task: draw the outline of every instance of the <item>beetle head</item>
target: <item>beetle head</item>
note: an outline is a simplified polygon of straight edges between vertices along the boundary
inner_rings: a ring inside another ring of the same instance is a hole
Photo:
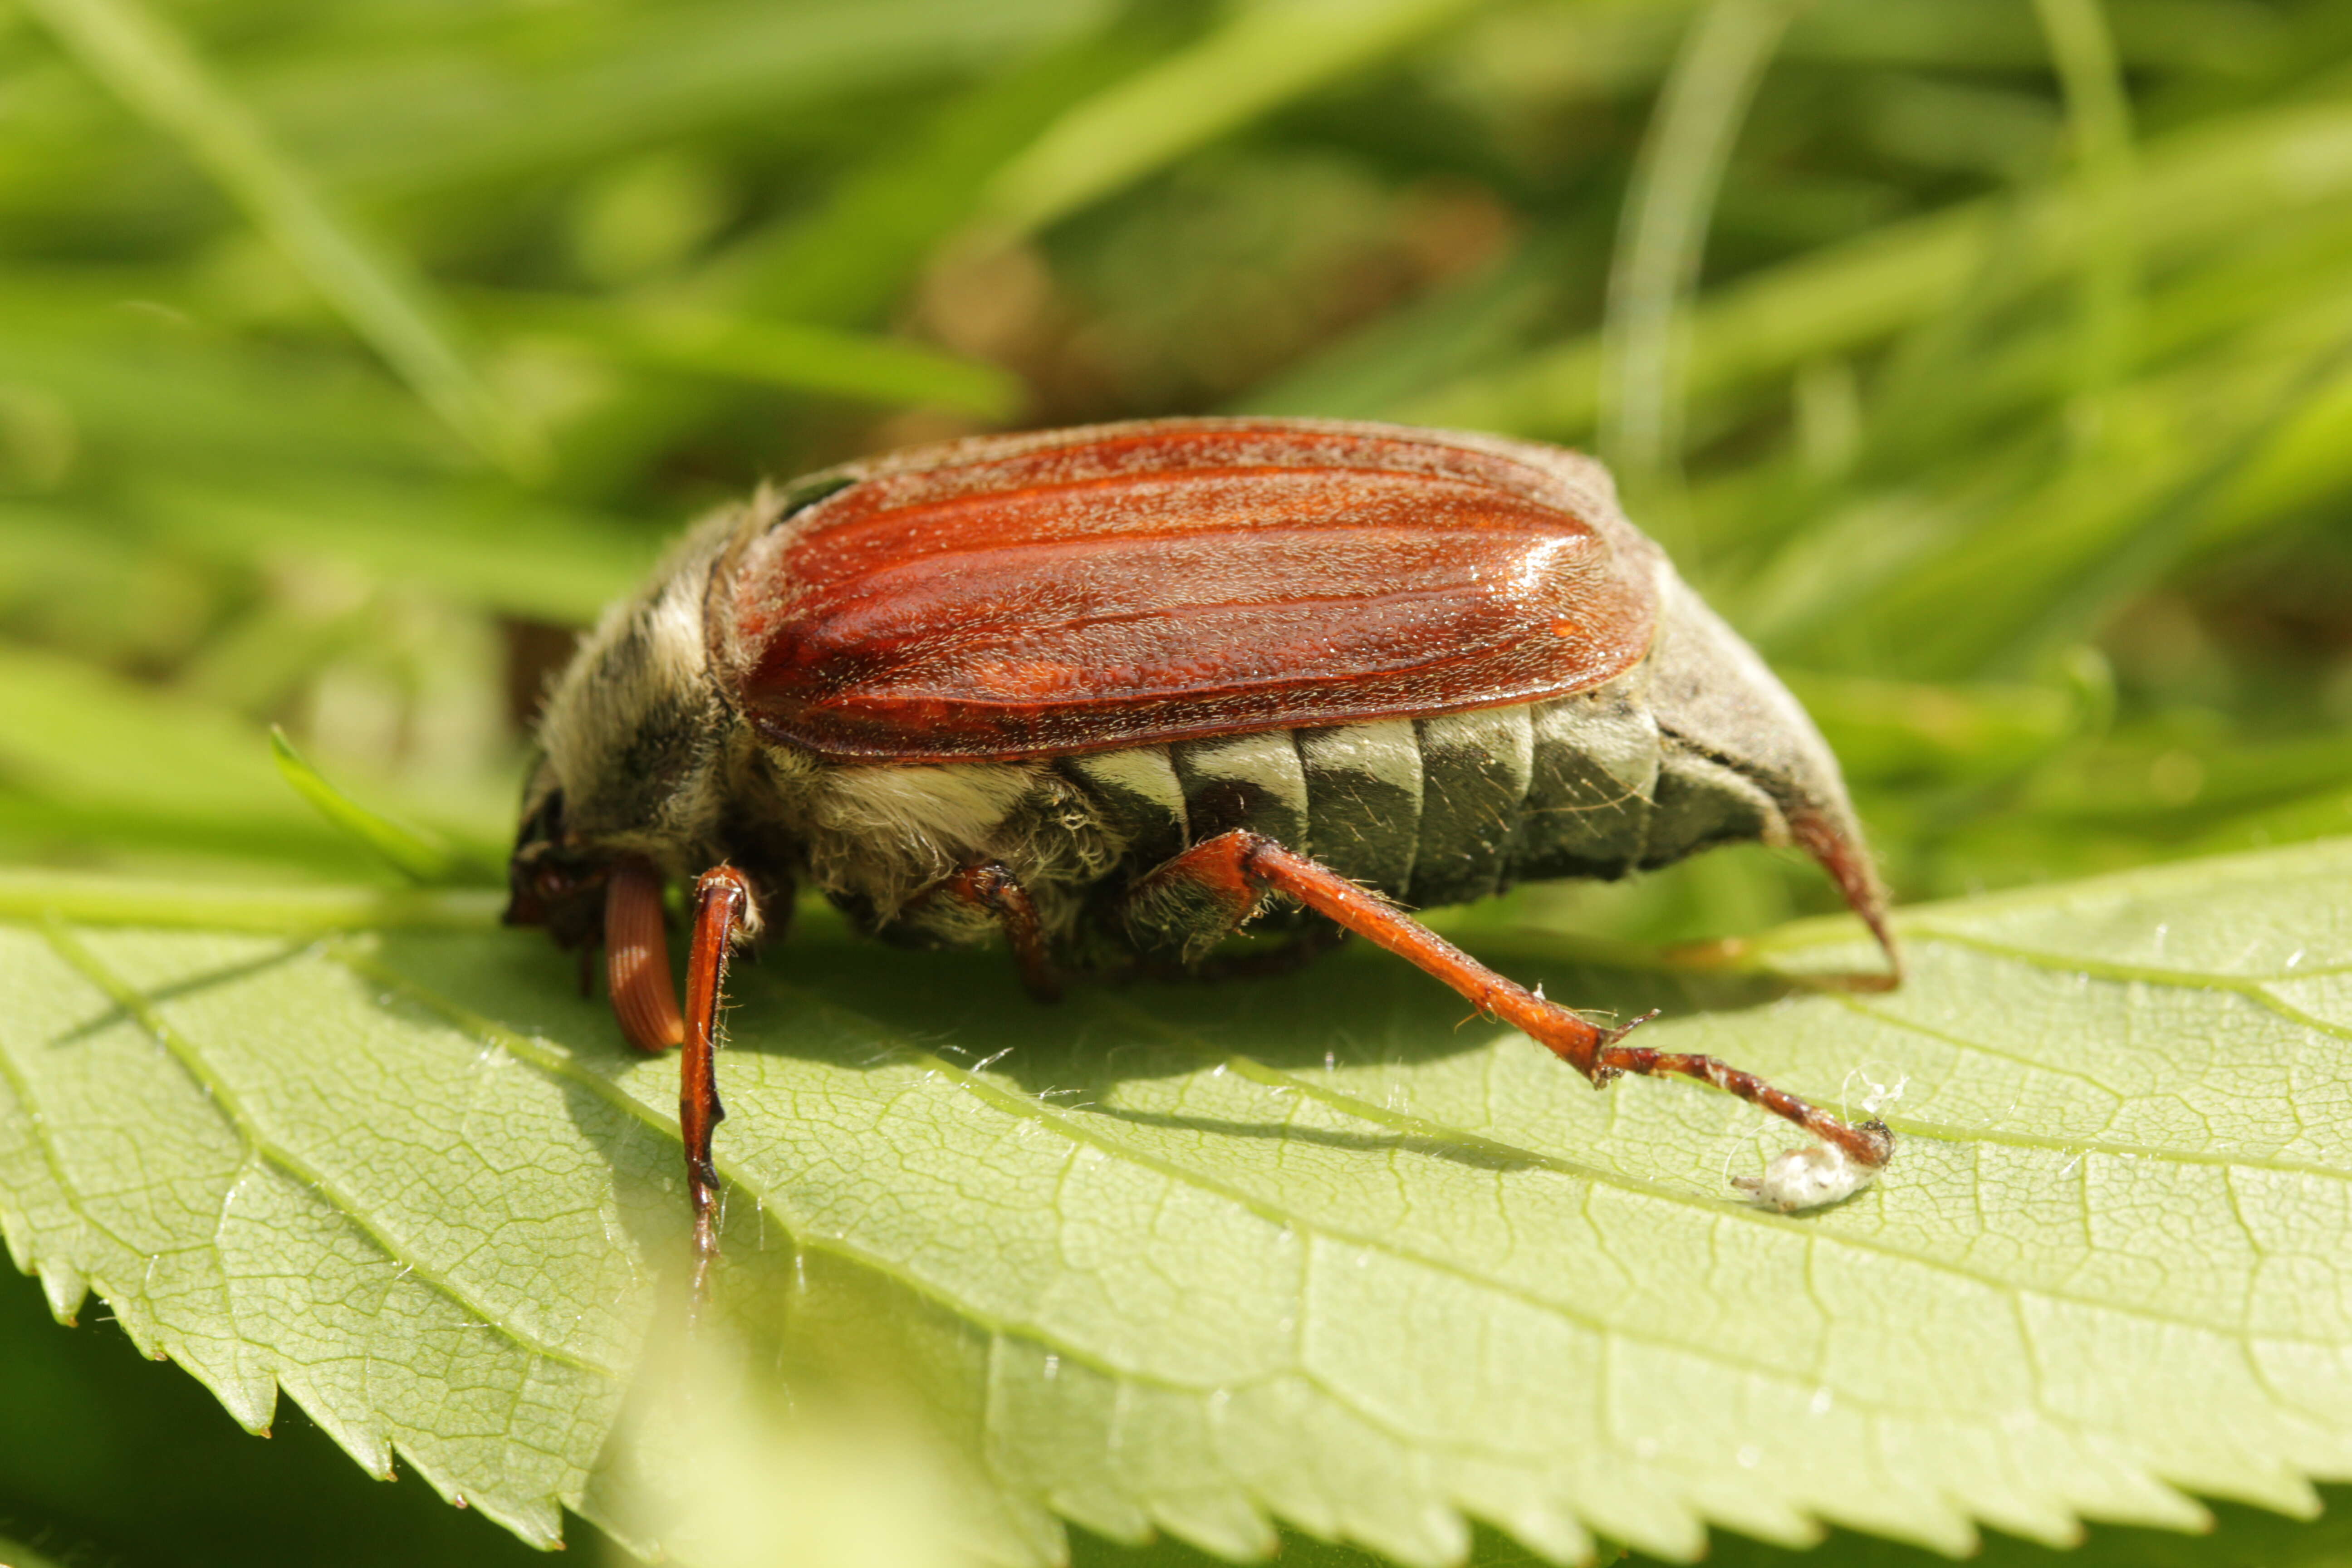
[[[544,925],[561,946],[572,949],[593,942],[602,935],[604,887],[612,858],[581,847],[567,833],[564,792],[547,760],[542,755],[526,788],[522,818],[509,865],[510,900],[502,920],[510,926]]]
[[[716,837],[723,763],[737,721],[718,689],[705,640],[704,601],[714,561],[734,531],[737,514],[724,514],[689,535],[644,595],[609,609],[551,689],[537,730],[542,758],[528,788],[510,871],[509,923],[547,925],[568,946],[601,934],[600,894],[613,866],[626,857],[642,857],[666,877],[685,878],[725,857]]]

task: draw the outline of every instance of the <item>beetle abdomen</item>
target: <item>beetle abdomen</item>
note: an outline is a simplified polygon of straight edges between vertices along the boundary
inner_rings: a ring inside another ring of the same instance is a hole
[[[1758,837],[1759,790],[1719,764],[1688,754],[1660,732],[1646,703],[1640,668],[1595,690],[1538,703],[1423,719],[1266,731],[1062,759],[1060,769],[1094,804],[1104,826],[1127,845],[1120,868],[1127,878],[1144,873],[1184,847],[1236,828],[1258,832],[1312,856],[1352,880],[1415,908],[1470,901],[1528,879],[1618,877],[1638,868],[1664,864],[1726,837]]]

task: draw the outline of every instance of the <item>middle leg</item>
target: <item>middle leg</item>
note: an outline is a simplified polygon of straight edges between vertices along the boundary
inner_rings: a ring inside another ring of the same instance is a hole
[[[1024,984],[1034,999],[1046,1002],[1059,1001],[1062,992],[1060,977],[1033,900],[1013,872],[1001,863],[990,862],[964,868],[948,877],[921,895],[922,901],[943,897],[987,911],[1004,932]]]

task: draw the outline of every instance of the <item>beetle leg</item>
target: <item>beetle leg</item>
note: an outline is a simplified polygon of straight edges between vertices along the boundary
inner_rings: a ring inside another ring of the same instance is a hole
[[[705,872],[696,884],[692,944],[688,960],[684,1045],[681,1065],[679,1119],[694,1223],[693,1300],[698,1305],[706,1298],[709,1271],[716,1258],[719,1179],[710,1152],[714,1129],[726,1114],[716,1084],[714,1058],[719,1002],[731,948],[751,909],[750,881],[732,867],[722,865]]]
[[[928,897],[946,896],[984,909],[998,921],[1012,949],[1024,988],[1038,1001],[1059,1001],[1062,989],[1058,973],[1051,957],[1045,934],[1031,897],[1013,873],[999,862],[964,868],[931,889]]]
[[[667,940],[660,874],[644,857],[629,857],[613,867],[606,886],[604,932],[608,989],[613,1008],[625,1037],[640,1050],[657,1053],[679,1045],[687,1035],[678,1013]]]
[[[1232,911],[1235,927],[1250,917],[1265,890],[1282,892],[1437,977],[1486,1013],[1528,1035],[1601,1088],[1621,1073],[1698,1079],[1802,1127],[1868,1172],[1883,1166],[1892,1153],[1893,1137],[1881,1123],[1852,1125],[1748,1074],[1705,1056],[1631,1047],[1620,1043],[1643,1019],[1606,1031],[1496,973],[1371,891],[1261,835],[1236,830],[1202,842],[1156,869],[1137,889],[1144,893],[1155,883],[1183,882]]]

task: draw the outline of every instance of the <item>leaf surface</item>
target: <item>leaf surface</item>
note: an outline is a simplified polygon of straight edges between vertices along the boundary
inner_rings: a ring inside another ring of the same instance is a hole
[[[962,1453],[963,1532],[991,1560],[1049,1560],[1064,1517],[1118,1539],[1161,1529],[1229,1554],[1270,1549],[1269,1516],[1418,1563],[1459,1554],[1469,1513],[1563,1557],[1603,1533],[1668,1556],[1696,1552],[1709,1524],[1801,1542],[1825,1520],[1958,1550],[1978,1523],[2064,1542],[2084,1515],[2193,1526],[2186,1489],[2308,1512],[2311,1478],[2352,1476],[2352,1299],[2343,1269],[2352,1135],[2352,842],[2336,842],[1910,911],[1915,976],[1890,996],[1824,992],[1773,976],[1588,968],[1567,939],[1483,921],[1459,929],[1517,974],[1594,1007],[1666,1007],[1652,1043],[1714,1052],[1832,1103],[1878,1107],[1903,1141],[1882,1183],[1831,1212],[1788,1217],[1745,1207],[1725,1184],[1792,1138],[1701,1088],[1628,1081],[1601,1095],[1393,960],[1350,951],[1295,979],[1212,987],[1083,987],[1051,1011],[1024,1002],[992,955],[910,955],[856,942],[823,918],[737,978],[718,1157],[730,1188],[721,1300],[748,1322],[787,1302],[793,1336],[886,1359]],[[635,1058],[541,941],[483,928],[479,898],[205,895],[21,875],[0,884],[0,1219],[64,1311],[93,1286],[144,1346],[178,1358],[257,1427],[282,1386],[371,1469],[394,1456],[535,1541],[555,1536],[560,1503],[611,1518],[599,1471],[684,1240],[672,1062]],[[1781,976],[1867,965],[1849,924],[1781,931],[1754,951]]]

